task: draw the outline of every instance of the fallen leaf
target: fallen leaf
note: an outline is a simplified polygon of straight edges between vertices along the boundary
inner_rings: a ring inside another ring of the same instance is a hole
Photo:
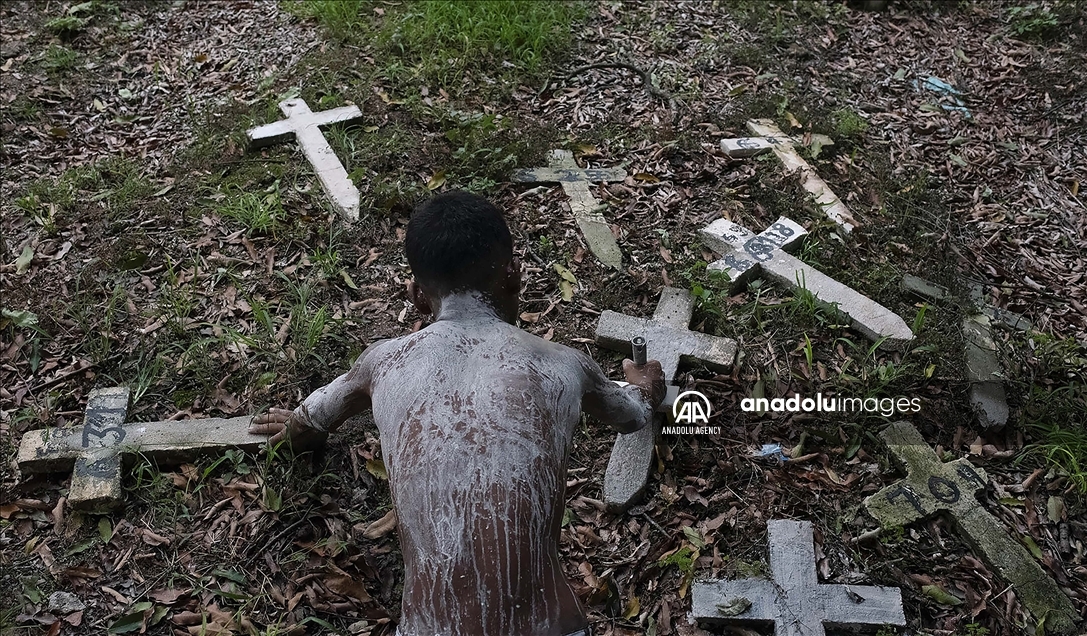
[[[440,170],[433,175],[427,183],[426,186],[428,190],[432,191],[440,187],[446,183],[446,173],[444,170]]]
[[[396,527],[397,519],[395,509],[392,509],[381,518],[371,523],[363,532],[364,538],[374,540],[382,537],[386,535]]]
[[[366,461],[366,468],[368,472],[379,479],[388,480],[388,473],[382,460],[378,459],[374,459]]]
[[[335,593],[345,597],[353,598],[362,603],[367,603],[372,600],[361,581],[337,568],[336,573],[325,580],[326,586]]]
[[[632,178],[637,181],[648,183],[656,183],[661,182],[659,178],[652,174],[644,172],[641,172],[634,174]]]
[[[20,275],[26,272],[33,259],[34,253],[34,249],[29,244],[24,247],[15,263],[16,267],[16,274]]]
[[[716,606],[717,611],[720,616],[729,617],[733,617],[738,616],[744,613],[750,608],[752,604],[750,600],[744,597],[738,597],[717,605]]]
[[[922,586],[922,593],[940,604],[954,606],[960,605],[964,602],[957,597],[949,593],[937,585],[926,585]]]
[[[354,290],[358,290],[359,288],[345,269],[341,269],[340,272],[341,276],[348,287]]]

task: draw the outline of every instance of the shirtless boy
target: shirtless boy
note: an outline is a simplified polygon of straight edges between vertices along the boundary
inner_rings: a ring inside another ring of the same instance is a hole
[[[274,434],[269,443],[322,436],[365,408],[372,408],[389,477],[406,571],[398,636],[568,636],[589,634],[585,614],[564,576],[558,553],[567,464],[573,432],[582,410],[624,433],[646,426],[664,395],[664,376],[656,360],[639,367],[625,359],[626,387],[610,381],[590,356],[517,329],[521,266],[513,256],[511,236],[499,210],[485,199],[461,191],[434,196],[416,210],[408,226],[404,248],[414,276],[408,292],[420,313],[434,315],[434,322],[416,333],[370,345],[348,372],[308,396],[294,412],[275,408],[254,420],[253,433]]]

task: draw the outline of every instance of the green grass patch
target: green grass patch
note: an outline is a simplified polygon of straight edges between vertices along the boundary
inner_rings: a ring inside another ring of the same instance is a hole
[[[264,233],[274,230],[281,224],[285,217],[279,190],[278,180],[262,192],[245,191],[240,189],[229,194],[216,206],[215,210],[220,216],[233,220],[245,227],[249,233]]]
[[[467,70],[535,72],[546,62],[556,59],[570,45],[572,25],[587,13],[583,2],[527,2],[512,0],[488,0],[468,2],[456,0],[436,0],[404,3],[398,6],[373,3],[365,0],[319,0],[308,2],[291,2],[284,7],[296,14],[317,19],[335,36],[354,42],[375,41],[423,76],[445,85],[457,82]]]
[[[31,183],[16,201],[16,207],[33,220],[48,234],[57,230],[59,224],[64,225],[63,218],[78,206],[97,206],[104,209],[111,218],[116,218],[135,209],[135,205],[148,197],[153,191],[153,186],[141,172],[138,164],[124,158],[113,158],[98,163],[74,167],[66,171],[55,179],[44,179]]]

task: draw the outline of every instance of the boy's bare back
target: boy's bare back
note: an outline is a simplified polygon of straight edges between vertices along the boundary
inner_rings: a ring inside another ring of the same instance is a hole
[[[569,634],[585,627],[585,618],[565,578],[556,548],[563,513],[566,467],[574,428],[579,421],[583,397],[609,402],[616,422],[644,422],[646,405],[636,390],[624,390],[606,380],[592,361],[576,351],[526,333],[491,314],[480,313],[476,300],[465,298],[466,308],[443,306],[442,319],[422,331],[375,345],[358,363],[358,374],[370,377],[372,406],[399,520],[400,537],[407,575],[400,633],[404,636],[443,634]],[[412,607],[429,608],[417,614],[409,612]]]
[[[379,432],[394,503],[406,573],[399,636],[561,636],[586,633],[586,617],[564,575],[558,554],[567,464],[574,429],[583,410],[624,433],[646,426],[664,394],[663,373],[655,360],[637,369],[629,360],[623,363],[629,387],[610,382],[589,356],[522,331],[513,325],[520,285],[519,264],[510,256],[509,235],[496,210],[471,195],[456,194],[432,200],[446,208],[428,212],[431,235],[441,237],[461,231],[462,226],[436,212],[454,216],[477,229],[442,247],[448,253],[474,242],[496,255],[457,275],[478,284],[476,289],[447,291],[438,283],[411,284],[409,292],[420,311],[435,314],[437,321],[419,332],[370,346],[347,373],[311,394],[294,412],[276,409],[254,420],[253,432],[276,432],[273,442],[288,436],[294,439],[333,428],[352,415],[371,406]],[[409,225],[408,256],[417,272],[430,272],[431,281],[441,278],[425,259],[445,253],[429,245],[412,252],[412,236],[429,236]],[[494,230],[501,239],[488,244],[479,236]]]

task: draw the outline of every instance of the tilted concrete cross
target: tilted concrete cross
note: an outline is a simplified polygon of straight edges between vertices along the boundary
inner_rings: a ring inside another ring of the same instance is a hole
[[[247,433],[251,417],[134,423],[125,423],[130,391],[126,388],[116,387],[94,390],[89,395],[83,426],[75,429],[53,429],[28,431],[22,438],[17,457],[18,467],[23,474],[73,471],[68,503],[73,509],[87,511],[106,511],[122,506],[122,469],[124,461],[138,454],[165,463],[180,463],[204,454],[213,454],[229,448],[255,451],[264,445],[267,437]]]
[[[768,520],[770,580],[758,579],[699,581],[692,586],[692,616],[701,623],[708,625],[766,623],[773,623],[776,636],[825,636],[825,626],[844,627],[855,625],[906,625],[899,588],[818,583],[812,525],[807,521]]]
[[[737,349],[736,341],[689,330],[689,323],[693,315],[695,299],[691,292],[665,286],[652,319],[634,317],[608,310],[601,313],[595,336],[597,345],[627,354],[631,352],[630,339],[636,336],[645,337],[647,342],[647,357],[661,363],[666,382],[671,384],[680,363],[703,363],[709,368],[722,371],[730,369],[736,359]],[[614,511],[626,510],[644,490],[653,459],[655,441],[659,420],[659,415],[651,425],[633,433],[617,435],[605,475],[603,498],[608,508]]]
[[[251,146],[257,148],[283,142],[295,137],[312,166],[326,193],[339,212],[351,221],[357,220],[359,215],[359,193],[339,159],[324,137],[319,127],[352,121],[362,117],[360,109],[354,105],[313,113],[301,97],[282,101],[279,106],[286,119],[253,128],[246,132]]]
[[[790,288],[804,287],[821,302],[835,306],[837,310],[850,318],[853,327],[873,341],[886,337],[885,344],[891,347],[900,347],[913,339],[912,331],[897,314],[790,255],[784,250],[798,244],[806,232],[801,226],[782,216],[768,229],[757,235],[743,227],[726,219],[718,219],[700,231],[700,236],[708,246],[722,254],[722,259],[709,265],[707,269],[727,272],[735,290],[746,283],[752,277],[760,273]]]
[[[907,472],[906,477],[868,497],[864,503],[869,512],[885,527],[900,527],[942,512],[953,518],[960,534],[993,570],[1014,587],[1016,595],[1038,620],[1044,619],[1046,633],[1072,634],[1076,614],[1071,602],[1021,543],[1012,539],[1003,524],[982,506],[976,495],[984,490],[988,481],[987,474],[964,458],[943,463],[909,422],[901,421],[892,424],[880,434],[895,462]]]
[[[559,149],[550,151],[548,167],[517,171],[513,176],[513,181],[529,183],[559,183],[569,198],[572,212],[590,250],[602,263],[618,270],[622,265],[622,254],[608,224],[600,212],[601,203],[593,197],[589,184],[593,182],[608,182],[621,181],[626,178],[626,171],[618,168],[594,169],[581,169],[569,151]]]
[[[812,167],[798,155],[793,145],[796,141],[786,135],[769,119],[748,120],[747,127],[757,138],[725,139],[721,141],[722,150],[733,157],[748,157],[771,149],[784,165],[788,173],[799,172],[802,187],[814,196],[826,216],[836,223],[847,233],[856,227],[857,223],[848,208],[816,173]],[[820,138],[821,145],[829,145],[826,138]]]

